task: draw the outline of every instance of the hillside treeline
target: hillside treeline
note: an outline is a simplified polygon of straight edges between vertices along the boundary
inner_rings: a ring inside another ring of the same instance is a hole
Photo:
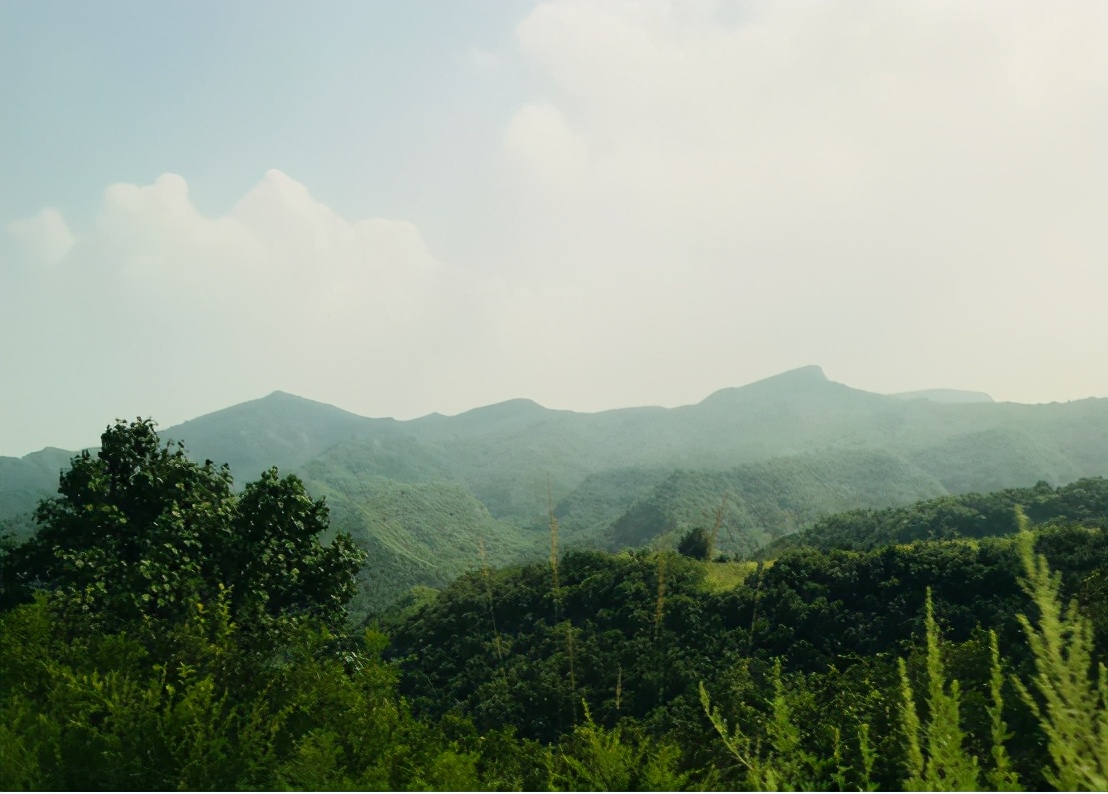
[[[472,570],[439,592],[422,590],[370,623],[356,625],[348,609],[366,552],[329,528],[327,506],[309,496],[300,480],[271,471],[235,492],[228,470],[190,462],[181,449],[161,445],[149,422],[110,427],[99,454],[78,456],[62,477],[58,497],[39,506],[34,537],[0,550],[0,788],[11,789],[782,789],[1103,789],[1108,781],[1108,535],[1103,524],[1103,480],[1063,493],[1048,519],[1035,527],[1013,506],[1014,533],[933,533],[881,543],[785,549],[759,561],[713,563],[658,550],[552,553],[548,563]],[[873,513],[836,517],[844,538],[873,536]],[[943,513],[921,502],[917,524]]]
[[[974,493],[946,496],[898,508],[845,511],[816,521],[807,529],[776,541],[768,548],[771,553],[799,546],[809,546],[827,551],[835,549],[870,550],[884,545],[908,543],[915,541],[990,537],[1014,534],[1020,529],[1015,510],[1017,506],[1034,524],[1051,525],[1079,524],[1090,527],[1108,528],[1108,479],[1097,477],[1083,479],[1055,488],[1043,481],[1031,488],[1011,488],[984,494]]]
[[[369,552],[359,583],[355,609],[363,613],[390,607],[415,587],[442,588],[483,561],[495,567],[544,560],[550,507],[559,522],[560,545],[615,551],[638,547],[675,548],[688,530],[717,527],[715,549],[746,558],[765,545],[846,510],[911,505],[919,500],[1047,482],[1054,486],[1108,473],[1108,398],[1039,405],[981,402],[982,395],[927,392],[907,399],[870,393],[828,380],[819,367],[805,367],[740,387],[720,390],[693,406],[613,409],[592,414],[547,409],[529,400],[512,400],[450,416],[434,414],[413,420],[373,419],[281,392],[192,419],[165,432],[185,442],[195,462],[228,463],[239,480],[252,481],[273,466],[299,477],[312,497],[327,499],[332,527]],[[55,494],[59,475],[73,453],[48,448],[18,459],[0,456],[0,535],[9,530],[22,540],[34,531],[34,506]]]

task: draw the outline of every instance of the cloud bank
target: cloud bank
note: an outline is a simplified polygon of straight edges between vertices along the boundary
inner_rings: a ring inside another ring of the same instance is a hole
[[[1108,291],[1108,25],[1108,5],[1095,2],[1029,3],[929,2],[545,3],[519,25],[521,53],[546,78],[542,93],[512,118],[504,139],[534,273],[556,280],[571,277],[586,297],[582,312],[593,337],[610,342],[610,355],[643,358],[644,339],[662,356],[654,371],[689,384],[721,383],[816,360],[843,381],[889,391],[940,382],[993,389],[1012,399],[1055,399],[1062,395],[1108,393],[1108,375],[1088,376],[1108,349],[1108,315],[1100,308]],[[651,391],[645,364],[630,377],[635,390]],[[612,380],[626,374],[599,363],[591,375]]]
[[[880,392],[942,387],[988,390],[1000,399],[1036,401],[1108,394],[1108,266],[1108,4],[1101,2],[635,2],[551,2],[538,5],[515,29],[529,96],[506,115],[485,189],[504,216],[475,230],[466,250],[496,249],[498,256],[462,267],[450,251],[428,250],[429,231],[450,218],[348,220],[312,196],[307,186],[274,169],[220,218],[198,212],[183,177],[168,173],[149,184],[108,186],[94,223],[82,229],[54,208],[7,224],[0,287],[3,358],[0,452],[21,453],[42,445],[88,443],[111,417],[153,413],[166,425],[280,388],[374,416],[450,412],[520,395],[579,411],[642,403],[677,404],[793,367],[818,362],[834,379]],[[504,72],[509,61],[473,47],[466,56],[476,65]],[[43,428],[22,420],[49,414]]]
[[[465,380],[465,367],[479,367],[482,359],[461,361],[462,353],[482,350],[495,359],[495,307],[506,295],[498,283],[468,280],[436,260],[412,223],[378,218],[349,222],[312,197],[306,187],[273,169],[221,218],[204,217],[190,201],[186,180],[168,173],[149,185],[115,184],[106,189],[95,226],[75,238],[58,212],[51,210],[7,228],[22,253],[14,266],[4,268],[5,293],[20,299],[6,303],[1,323],[5,342],[4,413],[29,415],[42,400],[54,403],[51,427],[21,428],[5,422],[5,446],[23,437],[79,437],[94,441],[99,425],[88,426],[88,414],[104,417],[147,415],[155,405],[164,424],[280,389],[382,413],[427,413],[444,402],[440,379],[445,375]]]

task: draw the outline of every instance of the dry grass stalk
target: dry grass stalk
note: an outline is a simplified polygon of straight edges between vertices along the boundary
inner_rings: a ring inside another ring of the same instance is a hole
[[[548,504],[551,539],[551,544],[550,563],[552,574],[552,580],[553,594],[555,601],[556,610],[560,607],[561,595],[558,573],[558,553],[557,549],[558,531],[558,524],[553,509],[552,497],[549,476],[548,478]]]
[[[494,646],[497,656],[501,675],[506,686],[507,680],[502,643],[496,622],[490,570],[488,564],[483,538],[478,537],[479,554],[482,566],[482,575],[485,585],[490,618],[493,631]]]
[[[566,621],[566,642],[569,661],[570,685],[574,703],[576,700],[575,657],[574,629],[571,622]]]
[[[755,578],[754,601],[751,618],[750,635],[752,644],[757,621],[759,608],[763,574],[765,569],[765,561],[760,550],[755,573]]]
[[[708,561],[714,559],[718,536],[723,523],[724,515],[727,501],[729,494],[725,493],[716,512],[713,527],[710,534],[709,545],[707,557]]]
[[[550,525],[551,541],[550,566],[551,566],[553,596],[555,604],[555,619],[560,618],[562,593],[559,580],[558,567],[558,526],[553,508],[552,491],[548,475],[548,508]],[[573,710],[573,721],[576,721],[576,689],[574,632],[571,620],[567,620],[565,624],[566,632],[566,646],[569,665],[569,674],[571,694],[571,702]]]
[[[665,579],[665,563],[666,559],[665,555],[660,553],[658,556],[658,585],[654,625],[654,635],[657,637],[664,614],[664,599],[666,586]]]

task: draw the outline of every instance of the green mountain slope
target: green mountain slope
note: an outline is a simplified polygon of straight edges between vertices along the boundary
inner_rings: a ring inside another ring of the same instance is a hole
[[[590,414],[548,410],[528,400],[514,400],[449,417],[433,415],[405,422],[360,417],[333,407],[280,393],[204,416],[163,431],[163,437],[182,439],[196,458],[229,463],[241,482],[271,465],[294,470],[335,447],[332,463],[403,481],[446,479],[466,484],[496,517],[523,525],[542,521],[548,507],[548,484],[555,503],[566,497],[590,476],[612,468],[669,469],[728,469],[740,464],[831,449],[882,449],[906,459],[944,480],[950,490],[985,488],[1108,474],[1108,399],[1092,399],[1063,404],[941,403],[926,399],[904,399],[865,392],[828,380],[818,367],[805,367],[741,387],[720,390],[698,404],[671,409],[651,408],[619,409]]]
[[[40,500],[56,493],[58,484],[59,473],[67,468],[74,453],[54,448],[47,448],[22,458],[0,457],[0,530],[7,526],[19,539],[28,535],[34,530],[30,517]]]
[[[1056,483],[1108,473],[1108,399],[1035,406],[985,403],[940,403],[929,400],[906,400],[860,391],[828,380],[818,367],[806,367],[739,388],[720,390],[698,404],[671,409],[653,408],[623,409],[591,414],[547,410],[528,400],[515,400],[449,417],[436,415],[396,425],[400,431],[418,441],[419,467],[468,485],[495,516],[524,526],[545,522],[549,489],[557,504],[590,477],[610,469],[729,469],[735,465],[835,449],[879,449],[895,454],[940,479],[949,491],[1028,485],[1041,479]],[[425,471],[406,471],[403,479],[426,480]],[[342,453],[351,461],[359,454],[350,449]]]
[[[994,428],[989,430],[957,436],[935,446],[912,452],[908,456],[913,463],[936,478],[950,493],[983,492],[1009,487],[1029,486],[1041,481],[1057,484],[1070,482],[1081,477],[1082,469],[1056,449],[1039,442],[1023,431],[1007,428]]]
[[[194,459],[229,463],[238,483],[248,482],[270,465],[302,474],[315,495],[328,495],[335,510],[359,518],[363,543],[378,544],[383,559],[396,559],[399,573],[377,572],[391,594],[407,585],[442,582],[438,569],[460,570],[450,547],[422,539],[432,525],[449,535],[451,524],[430,494],[450,486],[451,499],[465,499],[474,518],[466,531],[512,553],[526,554],[536,535],[545,535],[552,501],[566,542],[612,548],[670,540],[692,526],[711,527],[721,503],[725,508],[718,546],[743,554],[770,538],[802,528],[831,511],[891,505],[951,493],[1031,485],[1041,480],[1057,486],[1084,477],[1108,475],[1108,398],[1046,405],[906,399],[861,391],[829,380],[819,367],[805,367],[741,387],[720,390],[697,404],[670,409],[647,406],[588,414],[549,410],[529,400],[513,400],[448,417],[435,414],[411,421],[364,418],[327,405],[279,392],[165,429],[162,438],[183,440]],[[21,459],[0,458],[0,520],[15,521],[21,533],[37,500],[51,495],[70,453],[50,449]],[[426,495],[410,504],[403,530],[368,515],[383,508],[382,495],[403,484],[426,486],[406,492]]]
[[[160,431],[161,438],[184,441],[191,457],[200,461],[210,459],[217,464],[228,463],[239,482],[251,481],[269,467],[276,466],[284,470],[295,469],[340,442],[374,433],[387,434],[398,424],[390,419],[370,419],[347,412],[336,407],[277,391],[260,399],[236,405]]]
[[[671,470],[661,469],[615,468],[588,476],[581,484],[555,506],[554,514],[558,521],[561,537],[568,542],[580,542],[595,546],[608,545],[603,537],[604,531],[639,500],[647,497],[661,483],[675,473]]]
[[[823,551],[840,550],[866,551],[890,544],[900,544],[923,540],[951,540],[1010,535],[1018,530],[1014,509],[1019,505],[1031,520],[1038,523],[1048,523],[1063,518],[1090,527],[1108,529],[1108,478],[1088,478],[1056,488],[1044,482],[1029,488],[1007,489],[985,494],[975,493],[947,496],[911,505],[881,510],[853,510],[821,519],[811,527],[791,536],[777,540],[768,547],[767,554],[773,556],[788,548],[810,546]]]
[[[348,495],[318,481],[307,481],[310,490],[326,497],[331,511],[332,530],[350,533],[359,545],[369,551],[367,563],[360,575],[360,587],[354,610],[363,614],[394,602],[416,586],[442,587],[467,570],[485,565],[502,565],[535,556],[536,543],[546,537],[528,537],[506,523],[495,520],[463,485],[441,482],[401,483],[381,478],[363,479],[356,494]]]
[[[772,538],[788,535],[809,524],[821,516],[862,505],[875,507],[902,504],[946,493],[943,487],[936,479],[902,459],[882,451],[833,451],[743,465],[726,471],[678,471],[667,478],[614,522],[605,537],[613,550],[659,542],[671,545],[687,531],[696,527],[712,530],[719,514],[721,523],[717,540],[717,549],[746,555]]]

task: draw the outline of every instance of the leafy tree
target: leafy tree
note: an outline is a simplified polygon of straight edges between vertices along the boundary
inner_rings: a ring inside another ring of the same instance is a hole
[[[280,479],[276,468],[271,468],[256,482],[247,485],[237,505],[223,559],[225,581],[233,584],[232,603],[236,614],[273,618],[285,615],[310,613],[329,622],[338,621],[356,590],[355,575],[365,556],[355,548],[350,535],[338,534],[327,547],[319,543],[319,537],[328,528],[328,509],[322,500],[313,500],[293,474]]]
[[[704,528],[693,528],[683,536],[678,545],[678,552],[683,555],[692,559],[707,560],[711,559],[712,553],[712,540],[710,534]]]
[[[59,496],[41,503],[35,515],[41,530],[28,542],[9,554],[6,588],[15,585],[52,591],[75,613],[88,615],[108,629],[183,623],[194,603],[214,603],[223,586],[230,590],[230,617],[257,631],[273,626],[275,620],[310,614],[329,622],[340,619],[355,589],[354,577],[364,557],[348,535],[338,535],[325,547],[319,539],[329,526],[326,504],[312,500],[296,476],[279,477],[273,468],[236,496],[228,468],[189,460],[181,443],[161,445],[153,421],[141,419],[108,427],[96,456],[86,451],[73,458],[71,468],[60,476]]]

